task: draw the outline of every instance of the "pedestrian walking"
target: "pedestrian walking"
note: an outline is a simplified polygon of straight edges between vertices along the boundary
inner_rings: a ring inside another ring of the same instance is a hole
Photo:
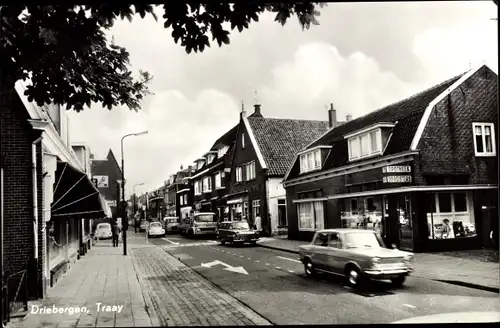
[[[118,247],[119,242],[120,228],[118,225],[116,221],[114,221],[114,223],[112,227],[112,233],[113,243],[113,247]]]
[[[261,216],[257,216],[255,219],[254,225],[254,229],[259,232],[259,235],[262,231],[262,221],[260,217]]]

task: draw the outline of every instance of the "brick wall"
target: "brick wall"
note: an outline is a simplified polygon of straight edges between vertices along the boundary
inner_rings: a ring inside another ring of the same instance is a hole
[[[0,142],[4,168],[4,201],[3,205],[4,219],[4,233],[2,242],[4,257],[3,269],[9,274],[23,270],[28,262],[33,259],[34,251],[33,220],[32,165],[31,161],[32,151],[31,146],[33,141],[41,135],[39,131],[34,131],[28,121],[29,117],[27,112],[18,95],[12,90],[2,90],[1,94],[0,129]],[[40,264],[37,270],[33,266],[28,276],[31,297],[38,297],[40,293],[39,285],[36,284],[42,281],[37,276],[37,271],[40,272],[43,267],[43,235],[39,235],[39,254]],[[38,165],[38,209],[39,223],[43,222],[43,189],[41,181],[42,167],[41,158],[41,145],[37,145]]]
[[[478,184],[497,183],[498,157],[476,157],[474,151],[472,122],[489,122],[494,123],[498,155],[498,109],[497,86],[497,76],[487,68],[483,67],[438,104],[433,109],[418,146],[420,150],[420,157],[416,171],[416,183],[425,184],[424,174],[470,174],[469,184]]]

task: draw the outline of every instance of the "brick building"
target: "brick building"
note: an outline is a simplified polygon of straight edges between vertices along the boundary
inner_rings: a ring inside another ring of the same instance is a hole
[[[465,249],[489,246],[489,232],[498,228],[498,141],[495,137],[498,125],[497,75],[484,65],[408,98],[375,111],[330,130],[298,153],[284,180],[287,196],[289,239],[310,240],[315,231],[324,228],[349,227],[379,230],[386,242],[407,250],[418,251]]]
[[[0,122],[2,161],[1,197],[2,219],[2,267],[9,279],[9,295],[16,295],[15,291],[22,287],[16,280],[15,273],[27,268],[29,297],[34,298],[46,297],[49,286],[54,284],[61,275],[66,272],[82,253],[83,246],[81,240],[82,220],[105,215],[101,196],[84,171],[75,153],[71,147],[68,128],[69,121],[64,108],[56,105],[45,105],[41,107],[29,102],[24,94],[25,83],[18,81],[13,89],[2,90]]]
[[[285,204],[286,194],[281,182],[296,153],[328,129],[329,121],[321,121],[266,118],[264,118],[259,105],[254,105],[254,113],[246,117],[246,111],[242,110],[236,134],[235,144],[231,162],[226,198],[229,209],[229,218],[245,217],[252,226],[256,217],[260,215],[264,233],[268,235],[276,234],[281,227],[286,229],[287,223]]]

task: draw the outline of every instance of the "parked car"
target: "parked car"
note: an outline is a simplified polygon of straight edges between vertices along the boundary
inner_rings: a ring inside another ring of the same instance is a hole
[[[112,231],[111,224],[109,223],[99,223],[96,228],[95,233],[94,235],[96,239],[101,239],[99,240],[106,239],[111,239],[112,237]]]
[[[165,230],[160,222],[151,222],[148,227],[148,237],[161,237],[165,236]]]
[[[165,217],[164,220],[164,225],[166,233],[173,232],[178,232],[179,230],[180,221],[178,217]]]
[[[412,271],[413,253],[403,251],[393,248],[386,247],[380,235],[371,230],[364,230],[344,228],[320,230],[316,233],[311,243],[303,246],[299,246],[299,257],[304,266],[306,276],[312,276],[318,272],[322,272],[345,276],[349,284],[354,287],[360,286],[371,280],[390,280],[395,285],[402,285],[407,277]]]
[[[217,238],[222,245],[228,242],[232,244],[241,243],[252,243],[254,246],[259,239],[259,235],[257,231],[250,228],[248,222],[244,221],[237,221],[235,222],[224,222],[220,223],[217,234]]]
[[[193,215],[192,217],[183,219],[179,227],[181,234],[190,236],[191,237],[198,235],[217,235],[217,223],[215,220],[215,213],[209,212],[202,212]]]
[[[149,222],[145,220],[143,220],[142,222],[141,220],[140,227],[140,232],[146,231],[148,230]]]

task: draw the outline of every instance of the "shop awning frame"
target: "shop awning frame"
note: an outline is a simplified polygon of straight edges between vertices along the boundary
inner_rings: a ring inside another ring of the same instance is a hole
[[[54,201],[51,206],[51,217],[66,217],[77,216],[80,218],[90,218],[111,217],[111,210],[97,188],[86,174],[73,166],[66,162],[57,161],[56,177],[57,181],[55,185],[53,193],[54,197]]]

